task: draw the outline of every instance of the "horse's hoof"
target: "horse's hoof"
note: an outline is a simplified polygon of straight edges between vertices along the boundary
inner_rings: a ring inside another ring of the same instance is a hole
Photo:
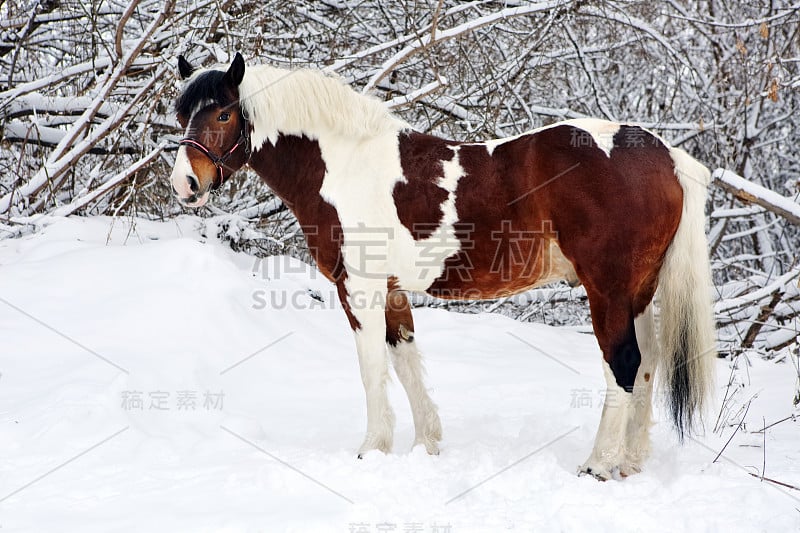
[[[622,478],[625,478],[631,475],[637,474],[641,472],[641,468],[638,464],[630,463],[619,468],[619,473]]]
[[[372,451],[378,451],[387,454],[391,453],[392,447],[392,438],[391,434],[382,437],[378,437],[373,434],[368,434],[361,446],[358,449],[357,454],[359,459],[363,459],[365,455]]]
[[[412,450],[413,449],[420,445],[424,446],[428,455],[437,456],[440,454],[440,450],[438,446],[438,442],[433,440],[416,440],[412,446]]]
[[[438,446],[438,443],[434,441],[435,442],[429,442],[425,443],[425,447],[428,454],[437,456],[440,454],[440,450]]]
[[[604,482],[614,478],[610,471],[595,467],[585,465],[580,467],[578,471],[578,476],[589,475],[595,478],[596,480]]]
[[[369,454],[381,453],[387,455],[391,453],[391,444],[385,441],[378,443],[374,442],[366,443],[359,448],[357,452],[357,459],[363,459]]]

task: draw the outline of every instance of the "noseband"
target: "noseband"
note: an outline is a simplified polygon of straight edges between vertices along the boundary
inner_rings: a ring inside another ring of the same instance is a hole
[[[222,185],[224,179],[223,170],[224,165],[237,149],[241,146],[245,146],[245,153],[246,157],[245,164],[249,161],[251,154],[251,148],[249,134],[249,122],[244,118],[243,126],[238,139],[229,149],[219,156],[215,154],[203,144],[193,139],[185,138],[179,141],[179,145],[192,147],[206,156],[214,165],[217,168],[219,181],[218,184],[212,184],[212,189]]]

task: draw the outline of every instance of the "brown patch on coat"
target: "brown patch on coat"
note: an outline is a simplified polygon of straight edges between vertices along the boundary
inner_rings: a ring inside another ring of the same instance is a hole
[[[319,195],[326,169],[318,142],[305,136],[280,135],[275,144],[267,142],[252,154],[250,165],[262,179],[295,215],[303,232],[310,252],[322,274],[336,285],[338,295],[350,325],[354,331],[361,327],[351,308],[346,286],[347,275],[341,253],[343,233],[336,209]]]
[[[335,283],[343,282],[346,275],[340,249],[343,242],[343,233],[336,209],[323,198],[320,193],[325,173],[325,165],[318,142],[305,136],[280,135],[275,144],[267,142],[252,154],[250,165],[262,179],[295,215],[305,236],[310,252],[320,270],[326,278]]]
[[[436,183],[444,177],[443,162],[452,160],[455,152],[450,148],[453,144],[439,138],[415,132],[403,132],[398,137],[400,160],[405,180],[396,184],[393,191],[393,196],[399,220],[411,233],[414,239],[418,241],[428,238],[440,226],[443,215],[441,205],[447,198],[449,193]]]
[[[392,346],[396,346],[399,341],[413,341],[414,324],[410,304],[406,295],[399,287],[396,278],[390,277],[388,281],[388,287],[386,307],[385,311],[386,333],[386,342]]]

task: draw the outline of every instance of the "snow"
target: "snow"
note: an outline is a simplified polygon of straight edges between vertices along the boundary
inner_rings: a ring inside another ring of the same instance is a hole
[[[653,452],[643,474],[604,483],[574,473],[589,454],[600,414],[603,385],[599,351],[593,337],[570,329],[520,323],[494,314],[464,315],[433,309],[415,310],[417,338],[426,356],[428,381],[445,427],[441,456],[428,456],[422,448],[409,449],[414,437],[410,411],[399,383],[392,383],[390,395],[397,414],[394,454],[371,453],[359,461],[354,456],[365,426],[364,397],[352,337],[331,285],[308,266],[283,256],[259,262],[199,234],[200,218],[183,217],[170,221],[73,217],[51,218],[37,234],[0,241],[0,526],[3,531],[361,531],[480,532],[515,531],[797,531],[800,527],[800,492],[756,479],[766,459],[766,477],[800,487],[799,420],[788,420],[757,434],[757,429],[791,415],[797,370],[790,359],[778,364],[752,356],[718,362],[718,396],[704,435],[679,446],[659,407],[653,432]],[[748,401],[747,417],[717,462],[712,461],[734,432]],[[711,433],[724,399],[721,434]],[[164,397],[163,411],[153,408],[160,394]]]

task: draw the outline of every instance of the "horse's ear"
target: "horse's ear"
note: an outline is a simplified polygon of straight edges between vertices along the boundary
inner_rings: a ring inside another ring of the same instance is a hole
[[[194,67],[181,55],[179,55],[178,60],[178,66],[180,75],[182,79],[186,79],[190,77],[194,71]]]
[[[243,79],[245,71],[245,64],[244,59],[241,54],[237,52],[226,74],[227,81],[234,87],[238,87]]]

